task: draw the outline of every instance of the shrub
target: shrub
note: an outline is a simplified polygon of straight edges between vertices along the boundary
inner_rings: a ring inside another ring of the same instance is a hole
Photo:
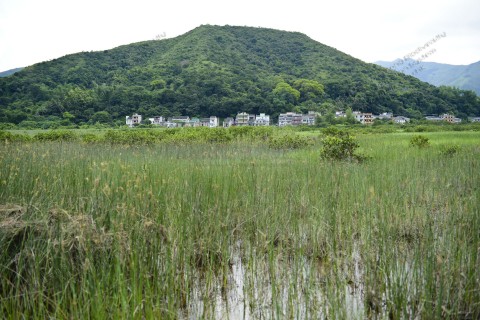
[[[103,141],[103,139],[100,135],[92,133],[84,133],[86,134],[82,134],[81,137],[82,142],[87,143],[94,143]]]
[[[29,135],[25,134],[13,134],[9,132],[0,130],[0,143],[3,142],[28,142],[32,140],[32,139]]]
[[[443,146],[441,150],[441,154],[445,156],[452,156],[458,153],[460,150],[461,149],[459,145],[450,145],[446,146]]]
[[[331,129],[323,140],[323,146],[321,152],[321,157],[324,159],[340,161],[356,161],[360,162],[366,159],[366,157],[355,153],[359,145],[355,138],[347,132],[337,130],[337,131]]]
[[[1,130],[0,131],[0,142],[8,142],[13,140],[13,135],[9,132]]]
[[[429,146],[429,138],[426,137],[421,135],[415,135],[417,136],[413,136],[410,140],[410,145],[414,147],[424,148]]]
[[[290,134],[285,134],[271,137],[268,141],[268,145],[270,148],[279,150],[282,149],[297,149],[306,147],[311,144],[312,140],[309,138],[292,133]]]
[[[105,134],[104,140],[109,143],[114,144],[123,144],[127,145],[136,144],[152,144],[162,140],[166,134],[164,131],[159,131],[140,129],[139,130],[135,129],[129,129],[127,130],[108,130]]]
[[[243,126],[239,126],[237,127],[231,127],[227,130],[232,136],[233,138],[238,139],[245,139],[255,141],[261,141],[261,140],[265,141],[269,139],[273,134],[273,127],[263,127]]]
[[[40,141],[74,141],[78,139],[78,136],[74,133],[76,132],[65,130],[53,130],[55,131],[51,131],[43,132],[39,133],[34,136],[34,139]]]

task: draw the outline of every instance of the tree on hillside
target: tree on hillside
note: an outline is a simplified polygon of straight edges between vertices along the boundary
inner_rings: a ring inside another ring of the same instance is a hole
[[[294,80],[293,87],[300,92],[300,102],[303,102],[308,100],[312,100],[323,96],[324,92],[324,89],[323,85],[314,80],[304,79],[299,79],[295,81]]]
[[[93,123],[98,123],[96,122],[103,123],[107,123],[111,122],[111,118],[110,114],[106,111],[99,111],[94,113],[91,119]]]
[[[275,89],[273,89],[273,93],[277,99],[283,100],[284,101],[288,104],[292,104],[293,105],[297,102],[300,97],[300,92],[297,90],[291,87],[288,83],[284,82],[279,82],[275,87]]]

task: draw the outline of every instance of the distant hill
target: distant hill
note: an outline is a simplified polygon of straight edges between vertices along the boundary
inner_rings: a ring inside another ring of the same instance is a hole
[[[451,112],[460,117],[480,114],[480,102],[477,95],[450,88],[438,88],[412,77],[362,61],[311,39],[304,34],[263,28],[204,25],[175,38],[135,43],[103,51],[78,53],[28,67],[7,78],[0,78],[0,122],[18,123],[23,122],[59,121],[65,123],[124,121],[125,116],[137,112],[147,117],[157,115],[232,116],[241,111],[253,113],[265,112],[274,118],[281,112],[296,110],[302,111],[313,110],[323,112],[350,107],[354,110],[377,113],[386,112],[418,118],[425,114]]]
[[[411,65],[411,67],[407,67],[403,73],[414,76],[423,81],[438,86],[445,85],[459,88],[465,90],[471,90],[475,91],[477,95],[480,95],[480,61],[469,65],[453,65],[430,62],[417,62],[411,59],[404,63],[404,65]],[[403,67],[394,61],[392,62],[385,61],[377,61],[376,64],[388,68],[393,66],[396,71],[401,71]]]
[[[22,70],[24,68],[14,68],[16,69],[11,69],[6,71],[0,72],[0,77],[6,77],[11,75],[17,72]]]

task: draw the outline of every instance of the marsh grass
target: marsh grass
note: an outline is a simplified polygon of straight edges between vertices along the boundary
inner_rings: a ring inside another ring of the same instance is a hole
[[[263,132],[260,140],[233,139],[228,142],[130,144],[90,143],[75,141],[8,142],[0,145],[0,314],[4,318],[163,318],[315,318],[455,318],[474,319],[480,316],[479,272],[480,268],[479,162],[480,156],[479,133],[471,132],[424,133],[432,143],[428,149],[409,148],[410,133],[358,136],[360,151],[372,158],[364,163],[321,161],[318,141],[303,150],[269,149],[267,140],[271,133]],[[441,156],[443,145],[459,145],[462,151],[451,157]],[[237,136],[247,137],[250,133],[238,131]]]

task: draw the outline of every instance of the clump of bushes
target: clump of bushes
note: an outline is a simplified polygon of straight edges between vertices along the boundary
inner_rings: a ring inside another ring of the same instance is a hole
[[[104,141],[104,137],[101,136],[97,134],[91,133],[84,133],[86,134],[82,134],[81,137],[82,142],[87,143],[93,143],[100,142]]]
[[[284,134],[271,137],[268,141],[268,145],[270,148],[279,150],[282,149],[297,149],[306,147],[312,144],[312,139],[292,133],[288,134]]]
[[[32,139],[29,135],[23,134],[13,134],[9,132],[1,130],[0,131],[0,143],[4,142],[28,142],[32,140]]]
[[[426,137],[421,135],[414,135],[410,140],[410,145],[414,147],[424,148],[429,146],[430,145],[429,140],[430,139]]]
[[[238,139],[243,139],[255,141],[266,141],[273,136],[274,130],[272,127],[262,127],[242,126],[237,127],[232,127],[228,128],[228,132],[232,135],[233,138]]]
[[[75,141],[79,139],[79,137],[75,132],[68,130],[54,130],[50,131],[37,133],[34,137],[34,140],[41,141]]]
[[[355,153],[359,146],[359,145],[355,137],[349,133],[345,131],[341,131],[337,129],[332,127],[333,128],[326,128],[323,132],[325,136],[323,140],[322,139],[323,145],[321,151],[321,158],[324,159],[338,161],[350,161],[361,162],[366,160],[366,156],[359,154]]]
[[[8,142],[12,141],[13,137],[13,135],[9,132],[1,130],[0,131],[0,141],[3,142]]]
[[[140,130],[108,130],[105,134],[104,141],[113,144],[123,144],[127,145],[134,144],[152,144],[160,141],[164,139],[166,135],[165,131],[147,130],[144,129]]]
[[[441,154],[445,156],[452,156],[458,153],[461,149],[459,145],[449,145],[447,146],[443,146],[441,150]]]

